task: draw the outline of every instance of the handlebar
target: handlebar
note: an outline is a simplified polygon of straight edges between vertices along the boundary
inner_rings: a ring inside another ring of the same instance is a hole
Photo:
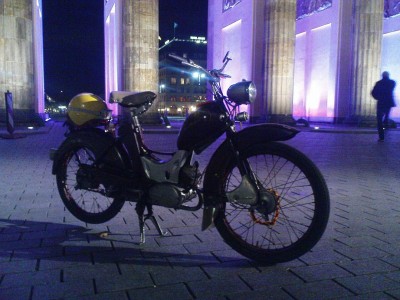
[[[228,51],[225,56],[223,62],[224,63],[221,69],[214,69],[209,71],[205,69],[201,66],[197,64],[193,61],[190,59],[178,56],[174,54],[169,54],[170,57],[180,62],[184,65],[185,65],[198,69],[202,71],[208,75],[208,77],[216,79],[223,78],[231,78],[231,76],[227,74],[222,73],[228,63],[231,59],[228,57],[229,53],[229,51]]]

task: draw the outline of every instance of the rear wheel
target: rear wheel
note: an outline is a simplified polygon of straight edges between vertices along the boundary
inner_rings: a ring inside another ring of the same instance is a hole
[[[284,144],[274,142],[266,144],[251,146],[240,155],[248,161],[255,176],[264,193],[264,199],[273,199],[274,206],[270,207],[261,199],[256,205],[243,204],[233,201],[224,203],[215,220],[215,224],[222,237],[231,247],[246,257],[265,263],[274,263],[287,261],[299,257],[311,249],[321,237],[326,227],[329,215],[329,196],[326,184],[320,172],[310,159],[297,150]],[[226,192],[230,192],[237,188],[242,181],[242,177],[237,167],[236,162],[232,159],[229,167],[224,170],[220,190]]]
[[[104,183],[99,182],[92,174],[91,170],[97,167],[93,164],[100,155],[99,144],[92,141],[73,140],[61,149],[60,163],[56,175],[58,189],[63,202],[68,210],[77,218],[82,221],[95,224],[105,222],[113,218],[120,210],[123,207],[124,201],[121,197],[112,196],[113,191],[113,187]]]

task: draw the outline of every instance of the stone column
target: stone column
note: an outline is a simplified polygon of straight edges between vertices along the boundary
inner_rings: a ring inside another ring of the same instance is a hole
[[[295,50],[296,0],[266,0],[265,11],[265,47],[263,97],[264,105],[264,111],[267,113],[267,122],[294,123],[292,115],[293,97],[294,60]]]
[[[152,91],[157,93],[158,89],[158,45],[159,23],[158,19],[159,9],[159,0],[123,0],[123,4],[122,8],[123,12],[122,34],[123,38],[123,88],[128,91]],[[155,102],[149,112],[155,112],[156,104]],[[147,111],[146,115],[150,114]]]
[[[370,93],[376,81],[380,80],[382,38],[383,32],[383,22],[384,0],[354,0],[353,4],[354,20],[354,28],[352,72],[352,79],[351,118],[357,120],[359,124],[375,122],[376,106],[376,101],[371,97]]]
[[[12,1],[0,1],[0,94],[3,95],[8,89],[13,95],[14,108],[16,112],[24,110],[29,114],[33,114],[35,110],[34,62],[33,41],[33,16],[32,12],[33,0],[14,0]],[[1,96],[0,103],[0,108],[4,109],[5,105],[4,100]],[[0,119],[4,115],[1,114]]]

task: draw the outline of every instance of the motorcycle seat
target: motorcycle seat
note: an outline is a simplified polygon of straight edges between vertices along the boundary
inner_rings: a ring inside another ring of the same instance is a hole
[[[151,104],[157,96],[156,94],[150,91],[139,92],[119,91],[113,91],[110,93],[110,97],[109,102],[112,103],[117,103],[123,107],[134,108],[138,108],[146,104]]]

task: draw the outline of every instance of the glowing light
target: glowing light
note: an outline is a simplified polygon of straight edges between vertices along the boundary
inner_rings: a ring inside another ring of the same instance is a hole
[[[326,24],[322,26],[315,28],[311,29],[311,31],[317,31],[326,29],[330,28],[331,24],[331,23],[327,24]]]
[[[33,130],[35,128],[31,126],[30,126],[26,128],[30,129],[28,130]]]

